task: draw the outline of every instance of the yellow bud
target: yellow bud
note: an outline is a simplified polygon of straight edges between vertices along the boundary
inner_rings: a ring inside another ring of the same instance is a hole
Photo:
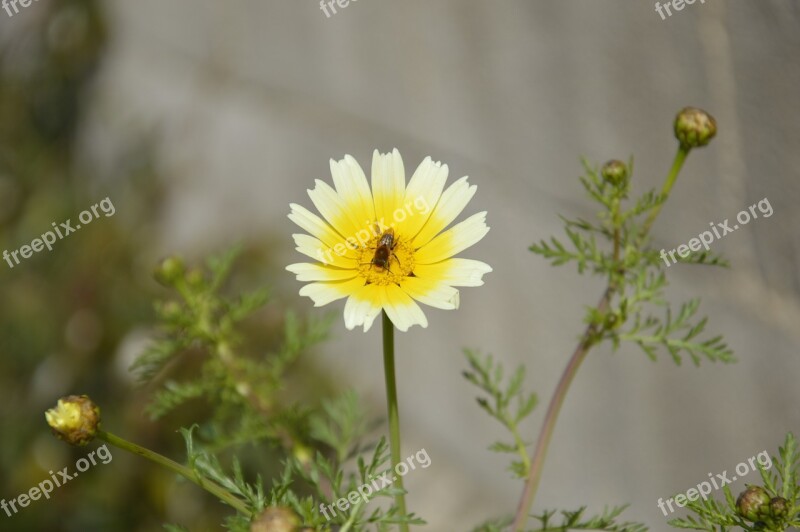
[[[85,395],[80,396],[72,395],[59,399],[56,407],[45,412],[45,416],[48,424],[57,437],[73,445],[82,446],[90,442],[95,436],[100,423],[100,409]]]

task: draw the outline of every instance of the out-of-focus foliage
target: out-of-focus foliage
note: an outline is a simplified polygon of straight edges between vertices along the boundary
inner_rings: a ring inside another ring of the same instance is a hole
[[[87,120],[96,102],[96,75],[102,66],[112,29],[96,0],[69,0],[39,3],[20,16],[4,21],[0,33],[0,252],[16,250],[69,218],[74,226],[80,212],[108,197],[115,207],[114,216],[101,217],[12,268],[3,260],[0,265],[0,499],[10,500],[50,476],[48,471],[72,465],[90,449],[70,449],[49,435],[42,413],[62,395],[86,392],[102,406],[103,428],[124,433],[139,443],[176,457],[184,453],[184,443],[172,427],[204,410],[200,403],[176,411],[167,431],[149,419],[144,409],[150,390],[138,389],[128,367],[151,333],[147,326],[153,322],[152,300],[163,290],[148,274],[155,256],[166,176],[161,175],[154,156],[158,132],[126,131],[130,141],[103,154],[103,163],[95,162],[84,143]],[[156,530],[166,521],[182,517],[191,530],[209,530],[209,523],[221,523],[227,509],[219,504],[202,504],[205,495],[175,481],[173,476],[114,450],[114,461],[98,466],[10,517],[0,512],[0,529],[17,531]],[[247,329],[251,350],[267,352],[290,324],[269,307],[254,314],[242,326]],[[264,285],[265,257],[245,244],[238,283],[256,271]],[[328,382],[322,377],[314,390],[324,390]]]

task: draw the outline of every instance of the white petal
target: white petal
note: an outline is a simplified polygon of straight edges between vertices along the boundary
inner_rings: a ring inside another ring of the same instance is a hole
[[[426,279],[437,280],[451,286],[474,287],[480,286],[484,284],[482,279],[483,275],[494,270],[489,265],[483,262],[475,260],[463,258],[452,258],[437,263],[425,265],[415,265],[414,272],[417,277],[421,279]]]
[[[365,285],[352,294],[348,299],[345,305],[344,314],[345,326],[351,330],[356,327],[363,325],[365,333],[369,330],[377,316],[381,312],[380,297],[380,288],[370,285]]]
[[[302,282],[317,281],[339,281],[351,279],[358,275],[358,270],[337,268],[308,263],[296,263],[286,267],[287,270],[297,275],[297,280]]]
[[[406,277],[401,284],[403,291],[415,300],[433,307],[445,310],[451,310],[459,308],[459,291],[443,282],[436,282],[415,277]]]
[[[476,192],[477,186],[468,184],[468,177],[465,176],[455,182],[444,191],[424,226],[414,240],[414,246],[418,248],[423,246],[446,228],[464,209]]]
[[[480,241],[489,232],[489,228],[485,223],[486,211],[476,214],[457,224],[432,240],[416,252],[414,257],[416,264],[432,264],[449,258]]]
[[[393,213],[405,196],[405,174],[402,158],[398,150],[394,149],[391,154],[380,154],[376,149],[373,154],[372,169],[372,191],[374,199],[375,213],[377,220],[388,226],[391,225]]]
[[[316,282],[305,285],[300,289],[299,294],[311,298],[314,302],[316,307],[322,306],[342,298],[346,297],[363,285],[364,281],[359,277],[351,280],[338,282]]]
[[[386,285],[381,292],[381,305],[396,328],[402,332],[406,332],[413,325],[421,325],[424,329],[428,324],[427,319],[424,313],[418,305],[399,287],[395,285]]]

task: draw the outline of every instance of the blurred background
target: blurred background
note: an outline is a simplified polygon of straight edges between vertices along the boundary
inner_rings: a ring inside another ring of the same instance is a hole
[[[786,431],[800,429],[800,235],[800,92],[800,5],[790,0],[696,2],[662,21],[652,2],[420,0],[359,0],[327,17],[316,1],[108,0],[41,0],[11,16],[0,10],[0,249],[15,249],[107,196],[117,209],[12,269],[0,262],[0,498],[11,499],[86,454],[53,439],[42,413],[66,393],[89,393],[103,408],[104,427],[181,460],[184,445],[175,430],[192,412],[152,422],[142,410],[151,390],[138,387],[127,369],[153,332],[152,300],[163,293],[150,274],[159,258],[175,252],[195,260],[241,241],[246,250],[238,270],[240,285],[271,287],[275,298],[249,324],[252,345],[266,345],[286,306],[308,315],[324,313],[296,294],[300,286],[283,266],[299,260],[290,235],[298,230],[286,217],[290,201],[311,206],[304,191],[318,178],[329,180],[328,160],[350,154],[369,169],[372,150],[400,149],[409,173],[427,154],[450,165],[450,182],[466,174],[479,190],[465,214],[488,210],[489,236],[463,255],[485,261],[495,268],[481,288],[463,289],[458,312],[427,310],[430,326],[399,335],[397,348],[400,406],[407,454],[425,447],[433,465],[406,478],[410,506],[436,531],[467,530],[489,517],[513,512],[523,486],[505,472],[506,458],[486,451],[502,430],[475,406],[473,389],[462,379],[464,346],[489,351],[509,365],[527,364],[527,384],[543,401],[525,428],[533,442],[547,401],[582,328],[583,306],[597,302],[603,280],[578,277],[573,267],[555,269],[526,250],[531,243],[562,232],[558,215],[589,218],[595,211],[578,184],[581,155],[596,163],[635,156],[634,192],[659,187],[675,152],[671,119],[685,105],[701,106],[716,117],[720,131],[709,147],[693,152],[654,230],[655,246],[671,249],[766,197],[775,211],[712,244],[732,261],[731,269],[672,266],[668,294],[674,302],[701,296],[710,332],[724,334],[740,362],[734,365],[675,366],[667,357],[653,363],[634,347],[593,352],[578,375],[560,417],[535,508],[633,503],[626,515],[661,531],[669,528],[656,503],[766,449],[774,454]],[[226,508],[150,464],[112,449],[113,458],[10,518],[0,512],[0,531],[159,530],[162,522],[182,522],[191,530],[216,530]],[[331,388],[357,390],[371,416],[385,415],[379,327],[366,334],[344,329],[339,301],[330,340],[303,355],[303,371],[314,372]],[[316,389],[293,391],[314,398]]]

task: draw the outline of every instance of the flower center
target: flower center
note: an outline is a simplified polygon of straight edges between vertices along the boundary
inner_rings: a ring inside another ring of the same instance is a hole
[[[360,275],[365,278],[366,284],[372,284],[384,286],[391,284],[399,284],[403,278],[413,274],[414,262],[414,251],[410,243],[397,236],[392,239],[392,245],[386,245],[385,233],[375,235],[358,250],[360,254],[358,270]]]

